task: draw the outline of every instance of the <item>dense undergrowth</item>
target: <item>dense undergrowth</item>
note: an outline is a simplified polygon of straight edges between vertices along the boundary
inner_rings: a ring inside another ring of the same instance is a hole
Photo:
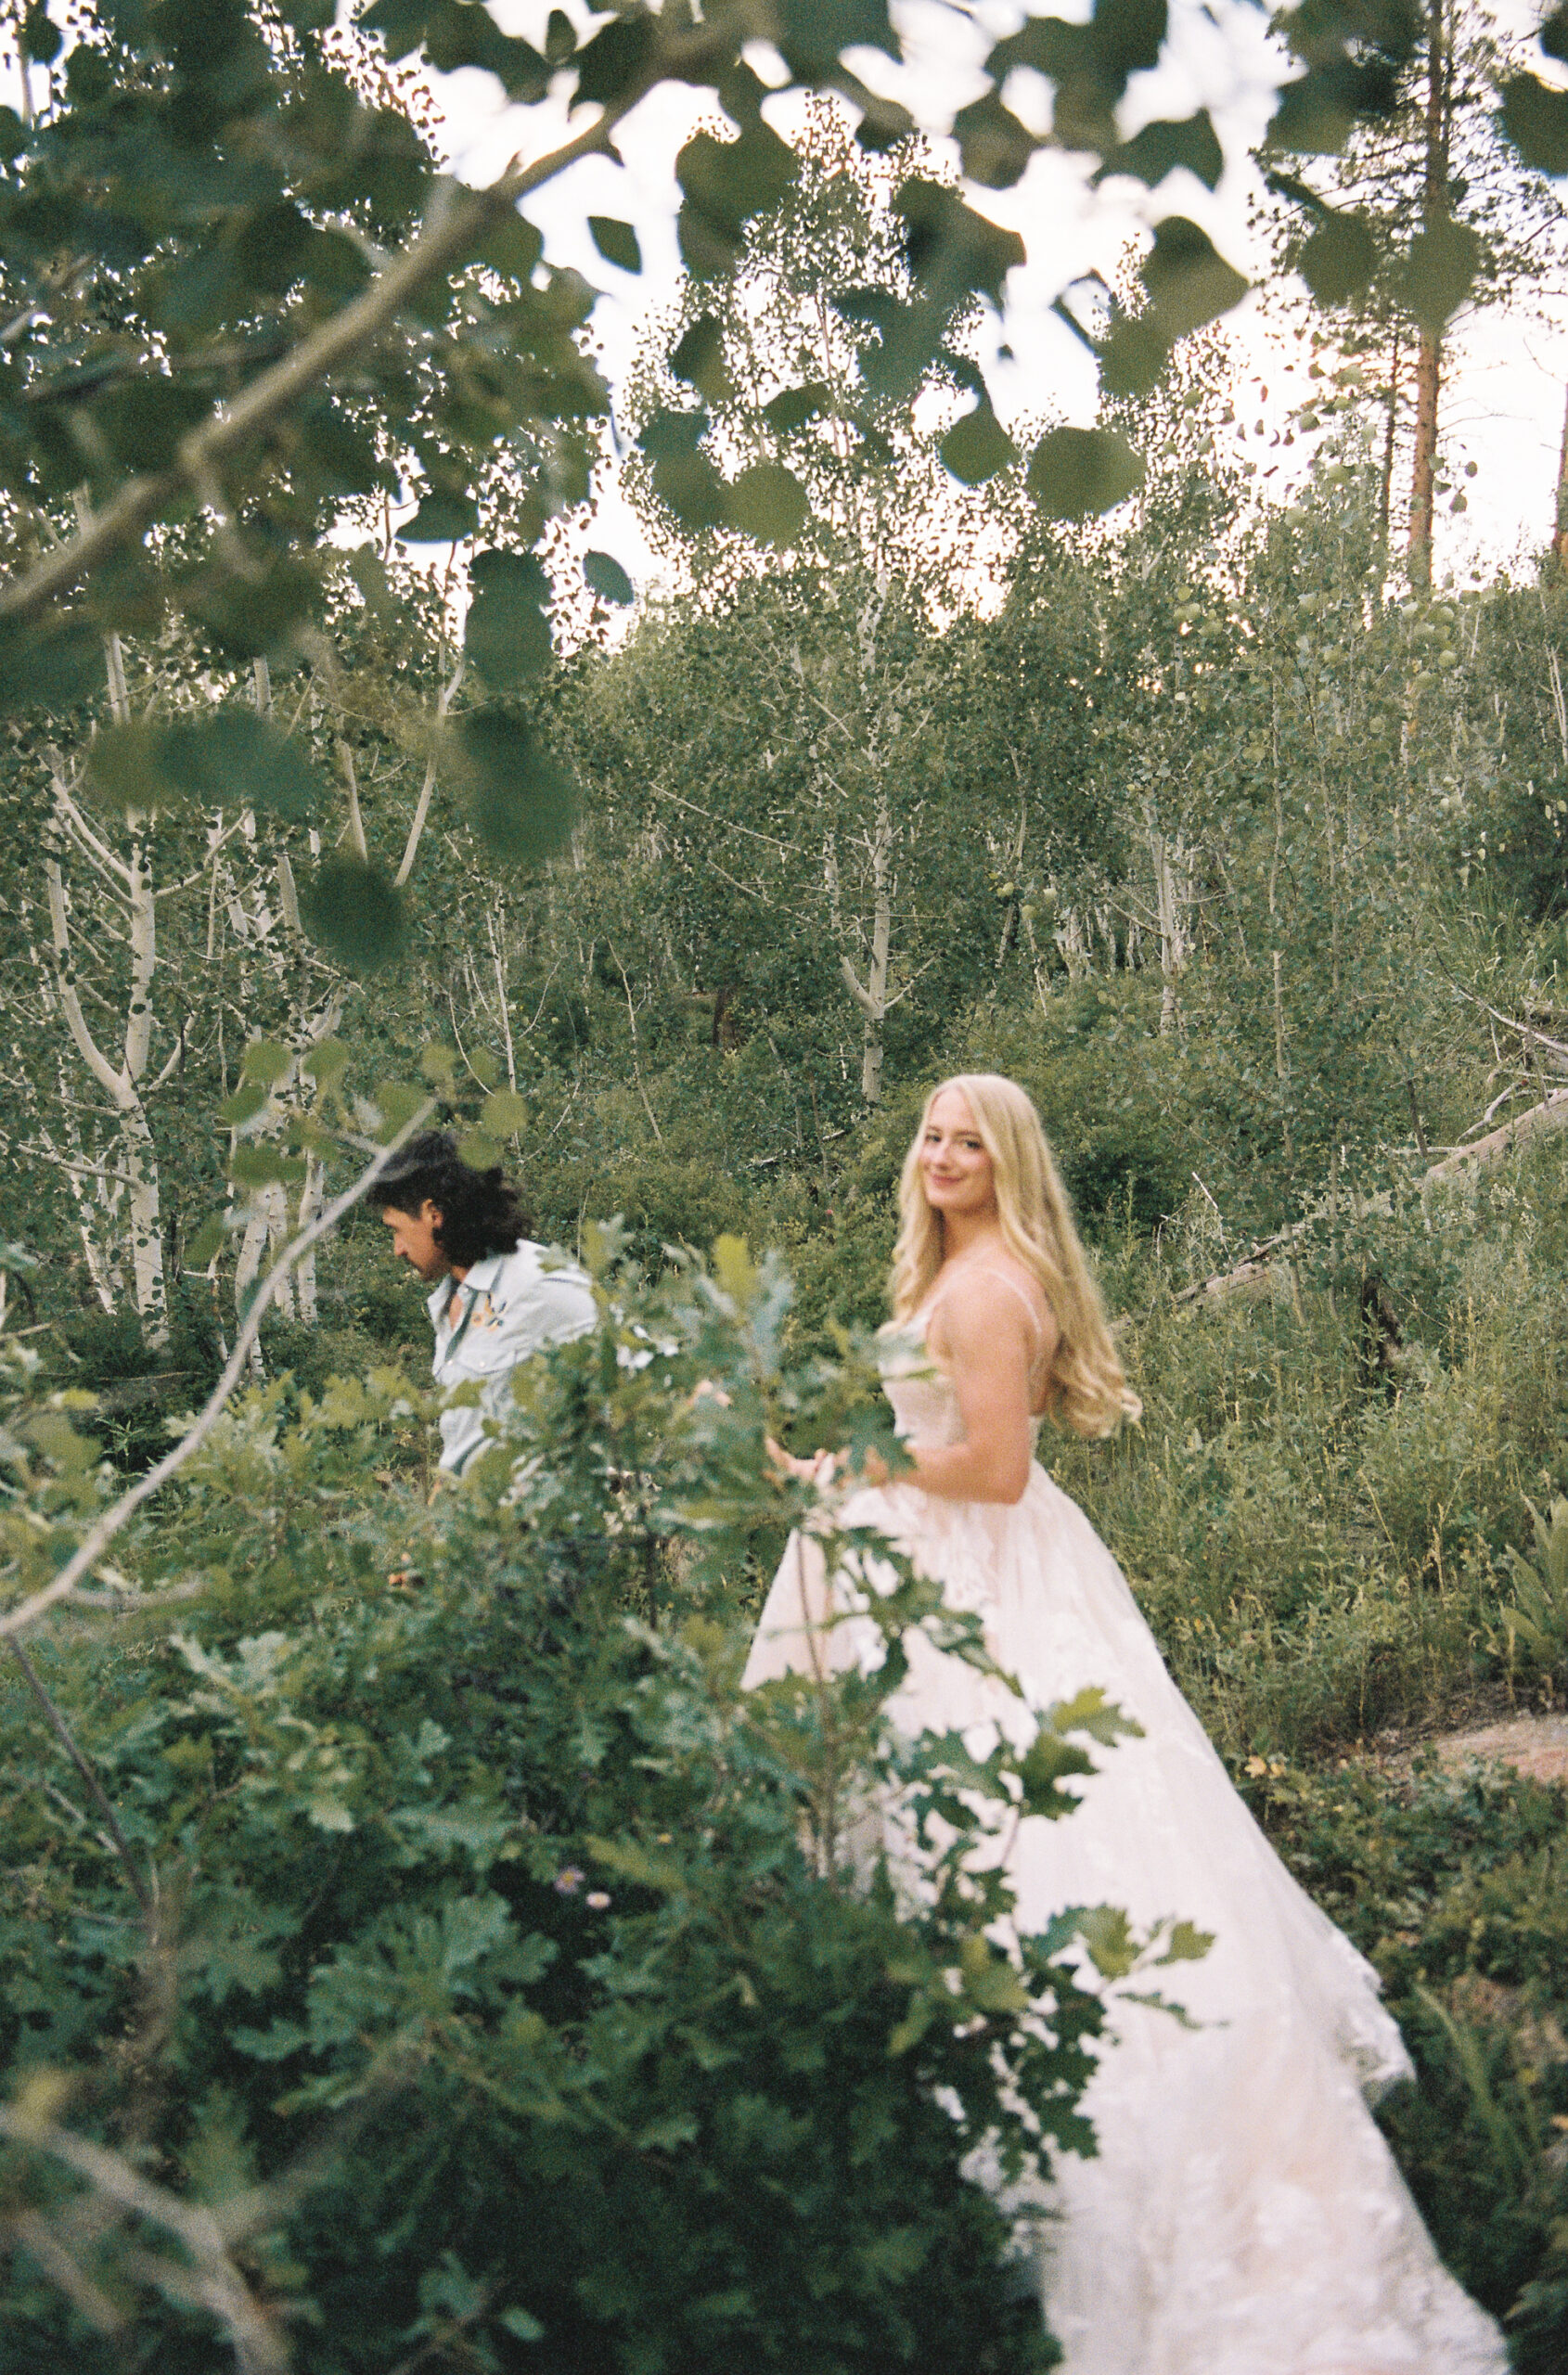
[[[747,1608],[791,1512],[761,1456],[765,1423],[886,1436],[859,1367],[779,1362],[787,1285],[729,1244],[718,1267],[649,1291],[607,1275],[601,1331],[531,1367],[510,1442],[472,1485],[425,1498],[414,1439],[427,1414],[399,1374],[244,1395],[122,1555],[148,1606],[60,1616],[33,1644],[38,1670],[112,1801],[122,1845],[19,1673],[0,1694],[6,1857],[0,1901],[0,2028],[6,2071],[0,2199],[12,2273],[0,2300],[0,2366],[205,2375],[231,2351],[241,2369],[361,2375],[413,2365],[655,2375],[659,2369],[1027,2370],[1054,2360],[1009,2222],[966,2169],[983,2139],[1009,2171],[1090,2140],[1076,2109],[1101,2016],[1098,1987],[1137,1968],[1141,1949],[1113,1915],[1062,1919],[1011,1962],[985,1935],[1011,1902],[994,1860],[969,1855],[1004,1808],[1071,1814],[1059,1780],[1114,1749],[1115,1714],[1086,1700],[1028,1752],[974,1764],[958,1740],[906,1742],[882,1719],[911,1621],[983,1661],[976,1621],[945,1616],[913,1576],[882,1604],[890,1652],[880,1672],[737,1692]],[[34,1581],[107,1483],[72,1409],[36,1394],[13,1347],[5,1522],[14,1574]],[[891,1786],[938,1826],[919,1902],[897,1892],[855,1823],[868,1791]],[[1144,1945],[1145,1962],[1188,1950],[1173,1932]],[[1062,1959],[1082,1936],[1088,1985]]]
[[[1393,2149],[1448,2265],[1506,2327],[1516,2368],[1530,2375],[1562,2375],[1568,2355],[1568,1791],[1474,1765],[1461,1778],[1420,1765],[1412,1781],[1351,1760],[1311,1771],[1253,1757],[1239,1778],[1295,1874],[1378,1969],[1415,2062],[1417,2082],[1395,2088],[1380,2112]]]

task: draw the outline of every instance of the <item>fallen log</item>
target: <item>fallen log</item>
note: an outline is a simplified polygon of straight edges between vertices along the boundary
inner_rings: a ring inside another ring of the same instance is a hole
[[[1433,1189],[1475,1176],[1497,1165],[1521,1146],[1568,1126],[1568,1087],[1562,1087],[1470,1145],[1456,1147],[1424,1171],[1416,1182],[1424,1200]],[[1254,1245],[1243,1261],[1181,1291],[1176,1299],[1178,1304],[1226,1301],[1236,1295],[1266,1290],[1282,1269],[1291,1245],[1304,1237],[1312,1221],[1325,1216],[1327,1204],[1277,1236]],[[1393,1192],[1386,1189],[1358,1203],[1358,1216],[1392,1214]]]

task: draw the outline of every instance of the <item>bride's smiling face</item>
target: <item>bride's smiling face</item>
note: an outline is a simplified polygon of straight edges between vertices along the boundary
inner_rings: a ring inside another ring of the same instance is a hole
[[[980,1218],[996,1210],[992,1162],[980,1136],[970,1103],[959,1089],[945,1089],[934,1099],[925,1123],[919,1156],[919,1166],[928,1203],[938,1214]]]

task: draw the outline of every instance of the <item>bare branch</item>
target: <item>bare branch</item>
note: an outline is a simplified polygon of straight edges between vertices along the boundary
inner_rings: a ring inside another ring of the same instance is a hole
[[[394,879],[394,887],[401,888],[408,879],[424,829],[436,780],[437,760],[432,750],[412,821],[403,858]],[[438,696],[436,713],[438,721],[443,721],[464,679],[467,654],[459,656],[455,674]]]
[[[878,1020],[876,1004],[869,992],[860,982],[847,955],[840,954],[840,966],[842,978],[856,1005],[869,1020]]]
[[[1496,1165],[1521,1144],[1568,1126],[1568,1089],[1558,1089],[1540,1102],[1470,1145],[1458,1147],[1421,1174],[1418,1183],[1422,1194]],[[1303,1220],[1270,1239],[1256,1244],[1244,1261],[1182,1290],[1176,1298],[1177,1304],[1225,1301],[1239,1293],[1265,1289],[1289,1246],[1304,1238],[1310,1222]],[[1361,1208],[1363,1217],[1393,1215],[1393,1192],[1386,1189],[1366,1200]]]
[[[131,1085],[99,1048],[87,1023],[77,990],[66,974],[71,959],[70,930],[65,905],[63,881],[58,859],[50,858],[45,861],[45,879],[57,963],[56,987],[73,1043],[96,1081],[122,1110]]]
[[[135,2272],[174,2295],[198,2302],[216,2317],[226,2330],[241,2375],[287,2375],[288,2354],[276,2322],[257,2301],[229,2255],[222,2227],[210,2209],[190,2205],[142,2176],[119,2153],[45,2120],[31,2119],[16,2108],[0,2105],[0,2137],[16,2145],[44,2152],[63,2164],[122,2213],[145,2219],[176,2238],[191,2254],[194,2269],[142,2254],[135,2254]],[[266,2207],[276,2216],[276,2202]]]
[[[51,767],[51,784],[56,801],[68,826],[85,852],[95,856],[104,868],[121,880],[128,888],[132,879],[130,866],[114,854],[90,826],[65,782],[63,766],[57,764]]]

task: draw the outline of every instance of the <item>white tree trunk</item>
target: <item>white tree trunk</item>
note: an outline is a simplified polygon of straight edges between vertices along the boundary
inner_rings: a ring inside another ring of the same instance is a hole
[[[893,880],[892,858],[893,836],[891,803],[885,791],[880,791],[868,846],[871,863],[872,907],[869,958],[866,979],[863,982],[844,944],[836,847],[830,835],[825,848],[825,867],[835,935],[840,939],[840,972],[863,1018],[862,1095],[868,1106],[880,1103],[886,1015],[896,999],[889,992]]]
[[[157,968],[156,893],[144,843],[135,842],[128,861],[109,851],[78,810],[64,782],[56,776],[57,822],[61,842],[72,842],[118,895],[133,965],[120,1062],[110,1061],[88,1024],[75,979],[71,915],[58,843],[45,859],[45,880],[56,968],[55,994],[77,1053],[113,1108],[117,1122],[117,1149],[103,1157],[103,1177],[113,1163],[123,1193],[135,1305],[151,1343],[166,1343],[168,1329],[158,1163],[142,1095],[150,1052],[153,984]],[[88,1257],[96,1287],[102,1295],[104,1270]]]
[[[1193,867],[1191,854],[1178,836],[1167,836],[1158,828],[1151,809],[1146,812],[1146,828],[1154,885],[1157,927],[1159,931],[1163,988],[1160,1027],[1163,1036],[1176,1030],[1180,1018],[1179,984],[1190,954],[1190,916],[1193,893]]]

